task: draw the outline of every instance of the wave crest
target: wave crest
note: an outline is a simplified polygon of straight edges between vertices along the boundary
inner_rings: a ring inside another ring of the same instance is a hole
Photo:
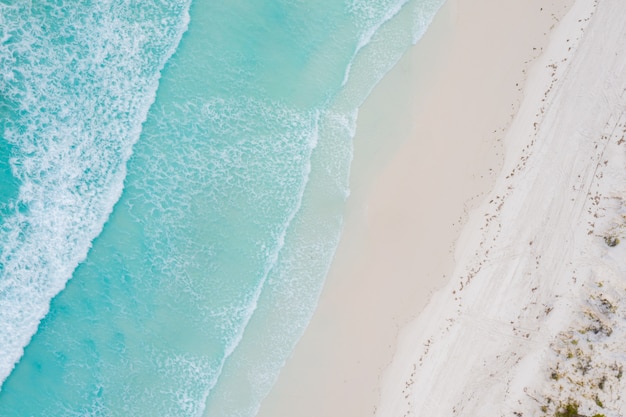
[[[131,6],[124,2],[109,1],[94,3],[70,2],[18,2],[12,5],[0,4],[0,89],[2,93],[0,128],[3,139],[12,145],[11,172],[20,183],[17,197],[8,206],[9,213],[0,226],[0,365],[0,382],[6,379],[48,310],[50,299],[62,290],[78,264],[85,258],[93,240],[99,233],[122,192],[127,162],[155,96],[161,70],[176,48],[188,24],[189,0],[163,2],[144,2]]]

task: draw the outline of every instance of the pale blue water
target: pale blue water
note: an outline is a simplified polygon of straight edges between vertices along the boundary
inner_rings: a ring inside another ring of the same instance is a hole
[[[374,85],[423,32],[442,0],[330,1],[241,0],[211,1],[0,1],[0,348],[0,416],[253,416],[309,320],[340,236],[357,109]]]

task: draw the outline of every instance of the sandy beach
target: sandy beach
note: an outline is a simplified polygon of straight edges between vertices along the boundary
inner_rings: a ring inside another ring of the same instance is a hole
[[[621,365],[626,359],[619,347],[626,337],[626,326],[619,321],[626,311],[618,302],[624,295],[626,244],[609,246],[610,238],[624,238],[626,185],[626,34],[623,28],[626,4],[617,0],[574,0],[516,2],[448,0],[423,38],[378,85],[360,111],[344,233],[315,315],[258,414],[263,417],[453,415],[553,415],[558,408],[574,402],[583,414],[623,415],[626,410]]]

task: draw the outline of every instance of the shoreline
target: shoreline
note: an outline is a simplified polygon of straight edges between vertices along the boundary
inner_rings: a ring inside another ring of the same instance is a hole
[[[359,111],[351,178],[351,195],[348,200],[343,234],[316,311],[306,331],[257,415],[263,417],[339,415],[348,416],[373,415],[378,410],[382,374],[394,358],[398,336],[408,323],[422,311],[433,293],[444,286],[454,271],[454,246],[471,211],[479,205],[493,186],[504,161],[503,138],[521,101],[526,71],[548,42],[547,33],[573,1],[567,0],[547,6],[537,0],[515,6],[498,4],[495,0],[481,0],[470,5],[466,0],[448,0],[440,10],[424,36],[378,84]]]

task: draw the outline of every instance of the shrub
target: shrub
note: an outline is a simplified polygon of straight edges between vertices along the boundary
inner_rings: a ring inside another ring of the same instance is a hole
[[[570,402],[565,405],[565,406],[560,408],[555,414],[555,417],[579,417],[578,410],[579,404],[575,402],[571,401]]]

